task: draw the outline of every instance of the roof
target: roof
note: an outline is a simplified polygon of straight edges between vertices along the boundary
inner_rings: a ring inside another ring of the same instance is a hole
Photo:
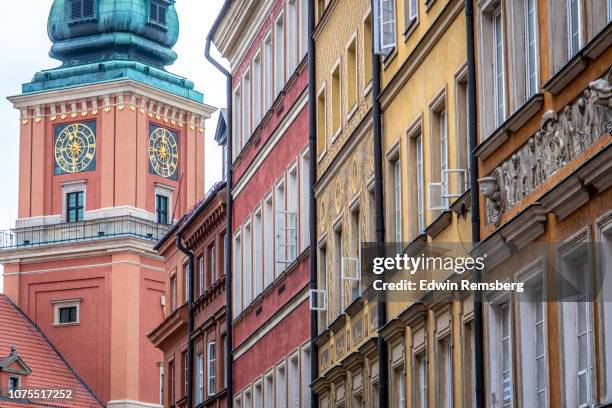
[[[104,406],[96,398],[94,394],[78,376],[34,323],[15,305],[4,295],[0,293],[0,356],[11,356],[13,345],[18,355],[31,371],[27,378],[27,388],[42,389],[67,389],[73,391],[73,399],[62,401],[8,401],[0,398],[0,407],[4,408],[42,406],[51,407],[81,408],[100,407]]]

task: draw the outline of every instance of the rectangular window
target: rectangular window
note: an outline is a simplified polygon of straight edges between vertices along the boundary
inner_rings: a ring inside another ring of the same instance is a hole
[[[417,408],[428,408],[427,375],[427,365],[425,353],[424,352],[414,356],[414,386],[413,390],[414,394],[414,406]]]
[[[536,378],[536,399],[538,408],[545,408],[547,399],[546,392],[546,378],[547,374],[545,350],[546,339],[545,334],[545,318],[544,311],[545,305],[543,301],[542,290],[541,286],[533,290],[534,318],[533,324],[534,322],[533,332],[535,339],[535,356]]]
[[[243,307],[245,308],[251,303],[252,297],[252,268],[251,270],[252,262],[252,246],[251,223],[246,223],[244,227],[243,265]]]
[[[350,274],[355,276],[360,277],[360,271],[358,270],[358,266],[361,259],[361,244],[363,240],[362,233],[361,214],[360,209],[358,206],[351,211],[351,258],[358,261],[350,262],[350,267],[355,269],[355,274]],[[360,280],[350,280],[351,290],[351,302],[355,300],[360,294]],[[349,266],[345,263],[345,268]]]
[[[171,285],[171,295],[172,299],[171,300],[172,308],[173,312],[177,307],[177,282],[176,275],[175,275],[171,277],[170,287]]]
[[[396,46],[396,23],[395,0],[378,0],[380,24],[379,29],[379,47],[380,53],[387,54]]]
[[[578,404],[579,408],[591,406],[594,401],[593,368],[593,340],[592,313],[586,290],[589,284],[588,274],[590,273],[587,263],[588,257],[581,257],[574,261],[573,270],[576,272],[578,293],[574,304],[576,320],[575,343],[577,346],[577,362],[576,366],[577,388]]]
[[[318,290],[326,291],[328,287],[328,266],[327,247],[325,244],[320,246],[319,250],[318,263],[318,273],[317,286]],[[327,310],[319,311],[318,321],[319,323],[319,332],[323,331],[327,326]],[[328,294],[329,299],[329,291]]]
[[[156,197],[156,208],[157,224],[168,224],[168,197],[163,195],[157,194]]]
[[[274,218],[272,194],[269,194],[264,200],[264,206],[263,223],[264,237],[268,238],[263,242],[264,250],[263,254],[264,256],[264,287],[266,287],[272,283],[274,279],[274,269],[275,265],[274,260]]]
[[[356,104],[357,100],[358,74],[357,73],[357,56],[356,43],[357,39],[355,37],[348,46],[347,51],[347,111],[351,111]]]
[[[242,252],[241,237],[239,233],[234,237],[233,254],[234,261],[233,268],[233,305],[234,317],[238,316],[242,310]]]
[[[209,341],[207,349],[207,392],[208,396],[213,396],[216,392],[216,345],[215,341]]]
[[[580,0],[567,0],[567,15],[568,23],[567,21],[569,43],[568,46],[569,58],[572,58],[582,48],[582,6]]]
[[[498,127],[505,121],[505,69],[504,46],[504,29],[501,8],[499,7],[492,13],[494,33],[494,48],[493,52],[494,72],[495,76],[494,81],[495,119],[496,128]]]
[[[466,390],[463,394],[463,406],[468,407],[475,406],[476,397],[475,388],[474,342],[473,319],[463,325],[463,334],[462,338],[463,346],[463,351],[462,355],[463,367],[462,373],[463,377],[463,389]]]
[[[254,403],[254,407],[263,407],[263,388],[261,380],[260,380],[254,384],[254,397],[253,401]]]
[[[500,375],[499,379],[501,382],[501,399],[502,407],[508,407],[512,406],[512,391],[513,387],[512,380],[512,361],[511,316],[510,307],[509,303],[504,303],[499,308],[499,320],[501,332],[500,331],[499,345],[501,365],[500,366]]]
[[[76,21],[90,18],[94,17],[94,0],[70,0],[70,14],[71,20]]]
[[[66,198],[67,203],[66,212],[66,218],[68,223],[78,222],[83,221],[84,207],[84,191],[78,191],[74,192],[67,193]]]
[[[201,296],[204,294],[205,286],[204,265],[204,256],[199,256],[198,259],[197,263],[198,267],[198,295]]]
[[[332,73],[331,82],[331,114],[332,136],[332,140],[336,136],[340,129],[341,123],[341,87],[340,68],[340,64],[338,64]]]
[[[420,133],[415,139],[416,161],[415,160],[416,172],[416,186],[417,214],[419,234],[423,232],[425,228],[425,214],[424,207],[425,209],[424,198],[424,170],[423,155],[422,136]]]
[[[208,265],[209,263],[208,273],[210,281],[209,285],[213,285],[216,282],[218,274],[217,273],[217,254],[214,242],[208,249]]]
[[[442,110],[438,115],[440,150],[440,179],[442,183],[442,196],[441,201],[443,207],[448,207],[448,199],[444,196],[448,196],[449,192],[449,177],[447,171],[449,166],[448,159],[448,144],[447,119],[446,110]]]
[[[456,86],[457,91],[456,96],[456,107],[455,111],[457,116],[455,137],[456,145],[457,168],[460,169],[466,170],[462,181],[465,187],[469,186],[469,158],[470,154],[468,124],[468,118],[467,81],[466,75],[463,75],[457,79]],[[461,187],[461,192],[463,192],[463,187]]]
[[[272,104],[273,98],[273,65],[274,67],[273,54],[272,35],[270,31],[266,36],[264,40],[264,77],[263,81],[264,95],[264,109],[265,111],[269,110]]]
[[[525,12],[526,16],[525,33],[526,37],[525,41],[526,45],[526,55],[527,97],[529,99],[538,92],[537,40],[537,7],[536,0],[525,0]]]
[[[288,382],[288,399],[290,407],[300,407],[300,391],[299,382],[300,378],[299,365],[299,355],[295,354],[294,356],[290,357],[289,361]]]
[[[405,372],[403,367],[393,369],[393,377],[394,383],[393,385],[396,393],[395,398],[397,402],[397,408],[405,408],[406,404],[405,397],[406,388],[405,390]]]
[[[395,239],[397,243],[402,243],[402,190],[401,186],[402,184],[401,165],[399,157],[393,164],[394,192],[393,190],[394,204],[394,217]]]
[[[272,370],[266,374],[265,379],[265,390],[264,392],[265,408],[275,408],[274,393],[274,373]]]
[[[159,366],[159,404],[163,406],[164,402],[164,386],[165,388],[164,381],[165,381],[164,376],[164,368],[163,363],[160,363]]]
[[[182,353],[183,369],[183,396],[187,396],[188,382],[188,356],[187,352],[183,352],[185,353]]]
[[[234,91],[233,100],[233,119],[232,117],[233,127],[232,129],[233,133],[233,138],[232,142],[233,146],[233,158],[235,158],[239,155],[242,146],[241,131],[242,116],[241,111],[241,98],[240,85],[238,85]]]
[[[243,106],[242,111],[243,115],[242,120],[242,125],[243,141],[242,146],[246,145],[249,140],[251,136],[251,75],[248,69],[243,76],[242,83],[242,88],[243,92],[242,101]]]
[[[431,155],[431,177],[432,181],[429,185],[429,211],[437,211],[433,216],[434,220],[439,215],[439,211],[445,211],[448,207],[449,184],[448,167],[448,141],[447,124],[446,101],[441,99],[431,111],[432,119],[430,146]]]
[[[311,389],[310,391],[311,373],[310,364],[311,352],[310,348],[305,348],[302,353],[301,376],[302,402],[302,407],[310,407],[311,401]]]
[[[163,26],[165,27],[167,25],[167,21],[166,16],[168,8],[166,4],[159,1],[154,0],[150,0],[149,6],[149,21]]]
[[[335,298],[333,317],[334,318],[341,314],[344,309],[344,283],[340,276],[341,270],[342,257],[344,256],[343,251],[343,232],[341,227],[334,231],[334,245],[333,249],[334,261],[334,272],[333,281],[335,285],[334,290],[332,294],[332,298]]]
[[[405,23],[404,30],[408,30],[411,26],[413,22],[417,19],[418,13],[418,0],[404,0],[404,13]]]
[[[364,21],[364,29],[363,50],[362,54],[364,59],[365,83],[366,85],[371,82],[372,78],[372,43],[373,39],[372,24],[372,19],[371,14],[366,17]]]
[[[291,262],[297,258],[298,253],[297,249],[298,239],[298,203],[299,199],[298,176],[298,168],[296,163],[288,172],[287,211],[286,209],[285,223],[286,227],[287,260]]]
[[[274,196],[275,212],[275,232],[274,236],[275,242],[275,277],[279,276],[285,269],[287,265],[287,251],[286,216],[285,212],[286,210],[286,193],[284,179],[276,185]]]
[[[436,357],[438,365],[436,369],[436,373],[438,377],[437,386],[437,393],[438,402],[437,406],[443,408],[451,408],[453,400],[452,368],[452,345],[450,336],[447,337],[438,341],[438,349]]]
[[[249,388],[244,391],[244,408],[252,408],[252,400],[251,389]]]
[[[59,319],[59,324],[63,324],[78,323],[78,310],[77,306],[69,306],[65,307],[58,307]]]
[[[309,0],[300,0],[300,59],[304,57],[308,53],[308,49],[309,33],[308,35],[309,27]]]
[[[297,67],[298,51],[299,53],[298,34],[299,24],[298,19],[297,0],[288,0],[287,7],[287,53],[288,53],[286,61],[287,69],[287,77],[291,77],[291,76]]]
[[[197,353],[196,360],[196,404],[199,404],[203,402],[204,395],[203,384],[203,354],[201,353]]]
[[[274,47],[275,53],[274,58],[275,62],[274,64],[275,96],[277,96],[283,89],[285,82],[285,44],[284,15],[282,14],[277,17],[275,24]]]
[[[169,363],[169,376],[168,380],[169,386],[169,401],[170,405],[174,405],[176,400],[176,376],[175,378],[176,373],[174,361],[173,361]]]
[[[317,97],[317,151],[319,155],[325,150],[326,146],[326,132],[327,128],[326,123],[326,91],[324,87],[319,93]]]
[[[299,213],[300,219],[300,246],[302,252],[310,245],[310,190],[311,192],[310,183],[310,152],[306,151],[301,155],[300,170],[300,209]]]
[[[253,113],[253,121],[252,125],[254,128],[258,126],[262,118],[262,95],[261,91],[262,87],[262,75],[261,56],[259,50],[254,57],[253,62],[253,93],[252,97]]]
[[[184,296],[183,298],[184,302],[186,302],[191,299],[190,298],[190,276],[189,265],[190,264],[186,263],[183,266],[183,273],[184,293],[183,291]]]
[[[263,248],[262,221],[262,212],[261,207],[255,210],[253,218],[253,263],[254,297],[256,297],[262,292],[263,288],[262,260]]]
[[[277,366],[276,379],[276,408],[287,408],[286,380],[286,369],[284,365]]]

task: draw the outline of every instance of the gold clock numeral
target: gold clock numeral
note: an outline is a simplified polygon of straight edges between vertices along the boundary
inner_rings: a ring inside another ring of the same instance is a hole
[[[83,123],[78,123],[69,125],[62,129],[56,137],[55,144],[55,153],[56,165],[62,172],[69,173],[74,173],[88,169],[95,158],[95,152],[96,148],[95,139],[95,135],[91,128]]]

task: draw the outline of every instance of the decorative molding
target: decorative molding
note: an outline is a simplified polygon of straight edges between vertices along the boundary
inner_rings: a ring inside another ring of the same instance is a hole
[[[442,212],[442,213],[423,231],[433,239],[443,231],[447,226],[451,224],[452,218],[452,211],[448,210]]]

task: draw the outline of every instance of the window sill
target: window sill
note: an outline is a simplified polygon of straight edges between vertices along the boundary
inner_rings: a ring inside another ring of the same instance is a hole
[[[332,135],[331,140],[332,145],[338,138],[342,132],[342,126],[341,126],[335,131],[336,132]]]
[[[64,327],[75,326],[79,326],[80,324],[80,322],[73,322],[71,323],[55,323],[54,322],[53,327]]]
[[[372,87],[372,79],[370,78],[367,83],[363,91],[364,95],[364,97],[368,95],[371,91]]]
[[[390,65],[397,55],[397,47],[393,47],[393,48],[388,54],[384,56],[382,62],[382,66],[383,70],[386,70]]]
[[[84,18],[72,20],[69,23],[68,21],[68,26],[72,26],[81,24],[90,23],[95,23],[98,21],[97,17],[86,17],[88,18]]]
[[[433,239],[441,233],[447,226],[451,224],[452,220],[452,213],[449,209],[443,211],[430,225],[425,228],[424,232]]]
[[[431,7],[435,4],[436,0],[426,0],[425,3],[425,11],[428,12],[430,11]]]
[[[158,23],[154,21],[148,21],[147,24],[158,29],[162,31],[166,31],[168,30],[167,26],[160,23]]]
[[[353,116],[354,116],[358,109],[358,105],[356,101],[355,101],[350,109],[349,111],[348,109],[348,113],[346,118],[347,122],[350,121]]]

